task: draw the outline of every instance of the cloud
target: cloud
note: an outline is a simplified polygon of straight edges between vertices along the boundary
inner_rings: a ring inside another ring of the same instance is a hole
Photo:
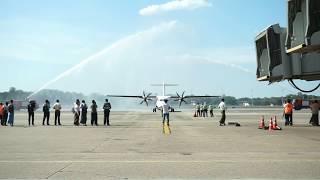
[[[206,0],[175,0],[163,4],[149,5],[148,7],[144,8],[139,11],[139,14],[144,16],[147,15],[151,15],[159,13],[165,11],[184,10],[194,10],[199,8],[208,7],[212,6],[212,4]]]

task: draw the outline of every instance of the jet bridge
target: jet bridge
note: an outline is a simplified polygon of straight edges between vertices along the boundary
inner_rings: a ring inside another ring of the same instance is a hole
[[[320,0],[287,0],[288,15],[288,28],[283,28],[276,24],[270,26],[256,36],[255,41],[257,60],[257,81],[269,81],[270,83],[285,80],[289,80],[292,84],[294,79],[305,80],[309,81],[320,80]]]

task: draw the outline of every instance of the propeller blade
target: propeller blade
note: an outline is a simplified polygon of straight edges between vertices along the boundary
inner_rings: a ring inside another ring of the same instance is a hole
[[[139,103],[141,104],[145,101],[143,100]]]
[[[181,96],[181,97],[185,97],[184,96],[185,91],[184,90]]]
[[[180,99],[180,94],[179,96],[178,92],[176,92],[177,95]]]
[[[179,105],[179,109],[181,107],[182,101],[180,101]]]
[[[152,93],[150,93],[145,97],[149,97]]]
[[[146,101],[145,101],[147,106],[148,106],[148,102]]]

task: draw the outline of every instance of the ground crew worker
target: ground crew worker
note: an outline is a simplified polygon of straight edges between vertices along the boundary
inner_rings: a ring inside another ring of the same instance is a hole
[[[95,123],[96,126],[98,126],[97,119],[97,110],[98,106],[96,104],[95,100],[92,100],[91,111],[91,123],[92,127]]]
[[[8,111],[8,102],[6,102],[4,106],[4,112],[2,124],[3,126],[7,126]]]
[[[208,107],[206,103],[204,103],[203,108],[203,117],[208,117]]]
[[[110,126],[109,119],[110,112],[111,106],[111,105],[108,101],[108,99],[105,99],[106,102],[105,102],[103,107],[104,111],[104,125]]]
[[[284,105],[284,109],[285,123],[286,127],[288,125],[292,126],[293,125],[292,121],[293,105],[292,106],[291,101],[292,100],[288,99],[286,104]]]
[[[10,126],[13,126],[14,124],[14,109],[13,100],[10,100],[10,103],[8,107],[8,120],[7,121]]]
[[[45,119],[47,119],[47,125],[51,125],[49,124],[50,114],[50,104],[49,100],[45,100],[45,103],[43,105],[43,111],[44,115],[43,117],[43,121],[42,125],[45,125]]]
[[[28,124],[30,127],[31,122],[34,127],[34,118],[35,104],[33,101],[29,101],[29,103],[27,107],[28,111]]]
[[[319,126],[319,111],[320,105],[316,99],[310,106],[312,114],[312,115],[311,119],[309,123],[313,125],[314,126]]]
[[[201,115],[200,106],[198,102],[196,106],[197,112],[197,117],[200,117]]]
[[[163,125],[165,123],[165,119],[167,119],[167,124],[169,127],[169,115],[170,107],[167,102],[169,101],[166,99],[165,98],[164,103],[161,107],[163,115]]]
[[[225,115],[226,106],[224,100],[224,98],[222,98],[220,104],[218,106],[219,110],[220,108],[221,113],[222,117],[221,115],[221,120],[218,122],[220,122],[220,126],[225,125],[226,113]]]
[[[60,119],[61,111],[61,103],[60,105],[59,100],[56,100],[56,102],[53,106],[53,108],[55,111],[55,127],[57,125],[57,121],[58,121],[58,125],[61,125]]]
[[[197,117],[197,108],[195,104],[194,106],[194,113],[193,117]]]
[[[200,117],[204,116],[203,115],[204,107],[202,103],[200,106]]]
[[[79,126],[80,109],[80,101],[78,98],[75,103],[73,108],[74,118],[74,125]]]
[[[0,102],[0,121],[2,126],[3,124],[4,114],[4,110],[5,108],[2,102]]]
[[[208,110],[209,108],[210,117],[211,117],[215,116],[213,114],[213,106],[211,105],[209,105]]]
[[[80,105],[81,113],[81,119],[80,123],[85,126],[88,126],[86,125],[87,119],[87,110],[88,108],[85,102],[85,100],[82,100],[81,107]]]

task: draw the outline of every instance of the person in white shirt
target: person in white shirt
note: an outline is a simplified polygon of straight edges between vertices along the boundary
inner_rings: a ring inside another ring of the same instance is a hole
[[[319,115],[320,103],[319,105],[318,100],[315,100],[310,106],[312,114],[312,115],[311,119],[309,123],[313,125],[314,126],[319,126]]]
[[[220,126],[225,125],[226,113],[225,115],[226,106],[224,100],[224,98],[222,98],[220,104],[218,106],[219,110],[220,109],[222,116],[221,115],[221,120],[218,122],[220,122]]]
[[[169,113],[170,107],[167,102],[168,102],[168,100],[164,100],[164,103],[161,108],[162,109],[163,117],[163,125],[165,123],[165,119],[167,119],[167,124],[169,127]]]
[[[81,100],[77,99],[75,104],[74,105],[73,109],[74,115],[74,125],[79,126],[79,122],[80,110],[80,101]]]
[[[196,107],[197,113],[197,117],[200,117],[201,116],[200,107],[199,103],[197,103]]]
[[[55,111],[55,125],[57,125],[57,119],[58,121],[58,125],[61,125],[60,118],[61,104],[60,106],[59,100],[56,100],[56,102],[53,106],[53,108]]]

